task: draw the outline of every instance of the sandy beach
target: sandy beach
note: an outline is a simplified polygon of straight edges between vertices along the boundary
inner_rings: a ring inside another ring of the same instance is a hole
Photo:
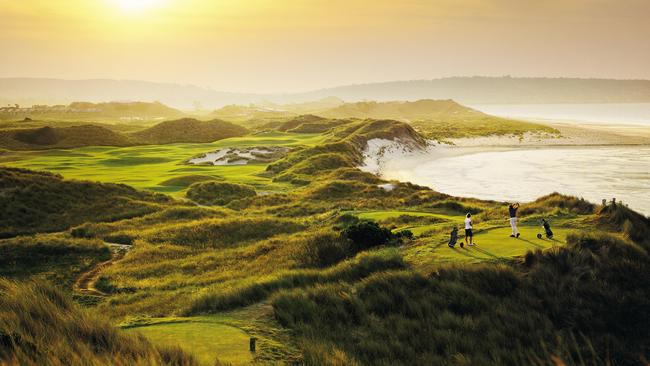
[[[388,141],[374,141],[365,153],[366,163],[361,169],[380,175],[384,179],[406,181],[430,187],[438,191],[456,196],[471,197],[501,201],[510,200],[525,202],[534,200],[543,195],[555,192],[582,197],[594,202],[615,197],[628,203],[633,208],[645,214],[650,214],[650,127],[636,126],[615,126],[580,124],[559,123],[551,125],[561,132],[561,136],[554,135],[494,136],[451,140],[452,144],[442,144],[431,142],[426,150],[401,149]]]
[[[491,136],[471,138],[449,139],[452,144],[459,147],[516,147],[539,146],[571,146],[630,145],[650,145],[650,127],[637,125],[615,125],[593,124],[578,122],[544,122],[539,121],[530,121],[547,125],[556,129],[560,132],[560,136],[547,134],[526,134],[522,137],[518,136]]]

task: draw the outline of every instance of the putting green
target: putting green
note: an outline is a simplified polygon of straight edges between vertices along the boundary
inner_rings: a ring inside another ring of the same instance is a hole
[[[67,178],[126,184],[141,189],[147,189],[174,195],[181,195],[187,186],[170,186],[163,183],[173,178],[196,175],[209,176],[226,179],[230,182],[255,185],[259,190],[272,191],[281,191],[291,188],[288,183],[277,183],[261,175],[269,164],[256,164],[229,166],[215,166],[185,165],[185,161],[199,154],[210,152],[226,147],[283,146],[314,146],[325,140],[327,136],[320,134],[302,134],[271,132],[221,140],[211,143],[187,143],[163,145],[151,145],[128,147],[89,147],[64,150],[49,150],[34,152],[11,152],[4,154],[2,164],[10,166],[36,170],[46,170],[61,174]]]
[[[509,260],[515,257],[522,256],[529,251],[549,249],[554,246],[561,246],[566,244],[566,237],[573,229],[553,228],[555,235],[553,239],[537,238],[537,234],[542,232],[542,228],[535,226],[519,226],[521,235],[519,239],[510,237],[511,231],[510,227],[502,227],[483,231],[477,230],[474,237],[476,245],[472,247],[466,245],[464,248],[460,248],[460,241],[464,241],[464,230],[459,230],[459,241],[455,248],[449,248],[447,244],[448,236],[440,234],[433,237],[419,240],[418,244],[405,249],[405,259],[417,265],[429,265],[442,262],[450,262],[467,263],[500,260]]]
[[[186,321],[164,323],[128,328],[128,331],[139,332],[153,342],[162,345],[177,345],[194,355],[202,365],[214,365],[216,359],[223,363],[235,365],[248,365],[253,363],[253,356],[249,351],[249,343],[250,337],[240,329],[218,322],[210,318],[199,318]]]

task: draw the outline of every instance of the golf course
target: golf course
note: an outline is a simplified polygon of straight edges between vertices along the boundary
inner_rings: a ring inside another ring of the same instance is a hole
[[[507,203],[452,196],[406,182],[388,181],[358,168],[366,163],[369,141],[393,141],[411,152],[426,149],[430,141],[407,122],[385,119],[333,119],[305,116],[264,124],[215,141],[155,143],[128,136],[161,136],[159,126],[175,126],[163,138],[201,139],[185,131],[221,129],[221,122],[184,119],[138,129],[129,127],[124,146],[90,146],[5,150],[0,154],[0,201],[3,205],[0,246],[2,309],[22,309],[2,314],[13,321],[0,323],[0,336],[9,337],[11,348],[0,349],[23,361],[48,364],[73,360],[99,365],[119,357],[125,363],[192,365],[306,364],[311,365],[377,365],[548,364],[558,357],[571,365],[606,364],[613,359],[634,360],[647,340],[645,310],[650,287],[640,282],[650,265],[647,255],[650,220],[617,203],[598,204],[552,192],[532,202],[523,202],[518,212],[520,238],[511,237]],[[471,212],[475,246],[464,245],[464,219]],[[65,130],[65,141],[84,141],[73,134],[104,130]],[[452,228],[461,229],[455,247],[447,246]],[[555,236],[546,238],[540,219],[549,221]],[[33,331],[46,323],[50,338]],[[635,293],[620,296],[635,278]],[[627,310],[631,302],[641,305],[632,314]],[[498,134],[486,127],[473,133]],[[22,322],[32,323],[32,328],[14,326]],[[471,345],[461,339],[483,339]],[[32,354],[29,346],[47,351]]]

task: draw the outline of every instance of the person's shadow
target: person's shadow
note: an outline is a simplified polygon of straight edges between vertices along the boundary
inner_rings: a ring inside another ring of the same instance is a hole
[[[503,261],[505,262],[509,260],[509,258],[499,256],[484,249],[480,248],[477,246],[475,246],[474,249],[475,250],[481,253],[498,261]]]
[[[543,249],[544,247],[543,245],[536,243],[528,239],[525,239],[520,237],[519,240],[523,241],[540,249]]]

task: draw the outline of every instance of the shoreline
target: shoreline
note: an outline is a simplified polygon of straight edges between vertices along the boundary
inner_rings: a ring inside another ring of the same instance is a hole
[[[650,201],[640,196],[650,188],[646,180],[637,178],[639,174],[648,175],[639,167],[639,162],[644,163],[650,148],[650,128],[644,129],[649,138],[639,143],[638,137],[613,134],[609,131],[600,129],[586,129],[581,126],[569,126],[572,136],[544,138],[537,136],[529,139],[509,136],[495,136],[455,140],[453,145],[430,141],[427,149],[413,150],[394,148],[366,150],[364,164],[359,169],[373,173],[388,181],[408,182],[429,187],[443,193],[455,196],[500,201],[514,200],[526,202],[536,199],[541,195],[557,191],[564,194],[584,197],[594,202],[603,198],[616,197],[628,202],[640,201],[633,208],[644,214],[650,213]],[[509,166],[518,166],[517,171],[524,170],[513,178],[522,184],[530,183],[532,187],[524,189],[514,189],[505,182],[501,173],[505,174]],[[591,168],[599,166],[614,174],[608,174],[604,177],[590,173]],[[541,180],[548,182],[548,193],[541,188],[545,185],[538,185]],[[551,174],[540,174],[541,169],[553,169]],[[494,159],[503,159],[503,163],[495,165]],[[629,166],[629,161],[635,161],[636,169]],[[536,192],[536,183],[541,190]],[[456,177],[451,179],[442,176]]]
[[[614,125],[595,125],[580,123],[556,122],[554,123],[544,123],[544,125],[558,130],[561,135],[527,133],[522,136],[509,135],[501,136],[485,136],[451,139],[446,140],[453,146],[462,147],[508,147],[515,148],[565,146],[595,146],[650,146],[650,126]],[[541,123],[538,121],[526,121],[530,122]]]

